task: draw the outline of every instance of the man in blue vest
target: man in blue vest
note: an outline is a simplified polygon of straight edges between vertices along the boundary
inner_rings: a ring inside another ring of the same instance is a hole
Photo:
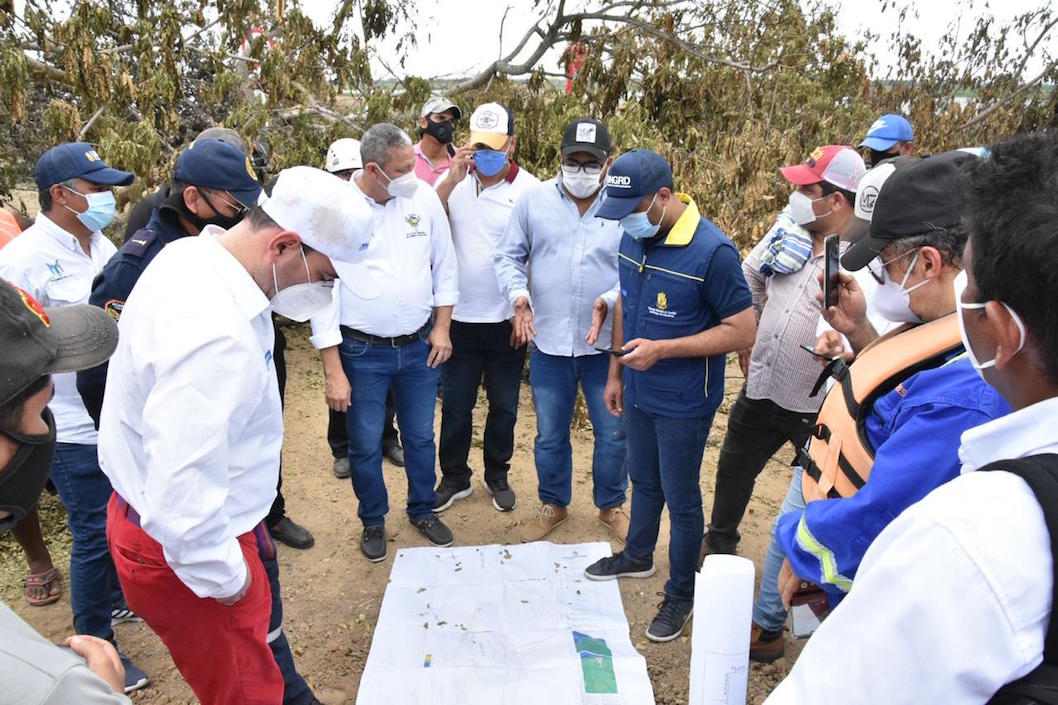
[[[725,354],[751,346],[756,331],[751,297],[734,244],[712,223],[702,216],[691,197],[674,191],[671,167],[662,156],[647,150],[632,150],[614,161],[606,180],[606,198],[596,217],[620,221],[623,231],[619,251],[620,297],[614,311],[613,354],[605,396],[609,412],[624,416],[629,474],[633,487],[630,525],[625,549],[586,568],[586,577],[595,580],[652,576],[655,571],[653,558],[663,506],[668,505],[670,520],[670,575],[659,611],[645,633],[648,639],[662,643],[679,637],[691,616],[694,580],[704,523],[699,477],[705,445],[715,411],[723,399]]]

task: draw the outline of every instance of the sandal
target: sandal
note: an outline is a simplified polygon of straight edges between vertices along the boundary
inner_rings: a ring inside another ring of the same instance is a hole
[[[28,603],[32,606],[43,606],[51,604],[61,599],[61,573],[54,567],[46,571],[35,574],[31,573],[26,576],[24,595]],[[43,597],[34,597],[33,593],[41,592],[38,588],[43,588]]]

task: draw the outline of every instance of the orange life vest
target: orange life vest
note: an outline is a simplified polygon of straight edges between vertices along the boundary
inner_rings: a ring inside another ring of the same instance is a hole
[[[880,338],[862,351],[850,366],[840,359],[828,365],[817,385],[817,389],[830,376],[838,381],[829,391],[821,407],[808,447],[799,451],[799,462],[803,469],[803,495],[806,502],[828,498],[849,497],[864,485],[870,476],[875,451],[866,434],[865,421],[875,400],[918,372],[942,365],[952,353],[962,347],[956,312],[933,321],[912,327],[902,327]]]

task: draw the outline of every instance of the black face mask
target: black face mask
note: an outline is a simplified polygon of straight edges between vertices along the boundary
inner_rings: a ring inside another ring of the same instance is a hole
[[[431,136],[442,144],[447,144],[452,141],[454,134],[454,126],[452,122],[434,122],[427,117],[427,128],[420,128],[420,138],[424,132]]]
[[[185,203],[182,191],[172,192],[163,203],[177,210],[180,215],[201,230],[207,225],[214,224],[226,230],[238,224],[243,218],[243,212],[235,216],[227,216],[221,215],[213,203],[204,192],[199,191],[200,195],[214,212],[214,216],[207,218],[202,218],[190,210]]]
[[[56,446],[56,428],[51,409],[46,408],[42,416],[48,427],[48,432],[41,434],[25,434],[6,429],[0,431],[19,443],[20,447],[8,465],[0,470],[0,511],[10,512],[11,516],[0,518],[0,531],[9,531],[34,508],[47,482]]]
[[[869,149],[869,167],[873,167],[878,165],[884,160],[898,156],[898,153],[894,152],[886,152]]]

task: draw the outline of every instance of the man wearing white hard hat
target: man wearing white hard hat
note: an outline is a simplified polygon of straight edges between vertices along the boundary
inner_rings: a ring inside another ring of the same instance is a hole
[[[128,603],[166,643],[174,662],[202,704],[284,702],[284,678],[268,644],[283,637],[281,626],[271,625],[272,589],[278,590],[278,576],[268,576],[262,560],[276,551],[263,521],[274,498],[283,436],[283,421],[273,356],[272,311],[301,322],[329,303],[336,272],[331,258],[354,262],[363,258],[371,237],[371,213],[342,180],[312,167],[296,167],[280,172],[270,198],[229,231],[208,225],[198,237],[179,240],[166,247],[146,270],[122,310],[120,343],[111,363],[100,421],[100,464],[115,489],[108,510],[108,541]]]
[[[328,149],[324,169],[345,181],[349,181],[355,171],[362,168],[363,164],[360,152],[361,148],[361,141],[351,138],[341,138],[331,143]]]

